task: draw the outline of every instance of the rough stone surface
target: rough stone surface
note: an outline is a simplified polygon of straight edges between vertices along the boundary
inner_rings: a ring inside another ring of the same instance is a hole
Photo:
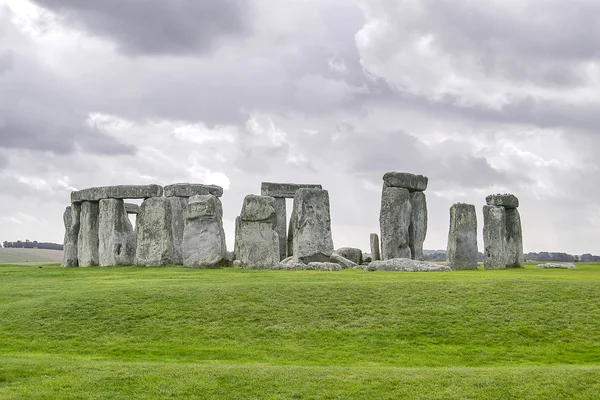
[[[188,183],[178,183],[170,185],[164,187],[164,197],[184,197],[188,198],[197,195],[206,195],[210,194],[217,197],[221,197],[223,194],[223,188],[219,186],[215,185],[211,185]]]
[[[229,264],[222,219],[222,213],[219,199],[211,194],[206,195],[198,195],[190,197],[188,202],[186,214],[182,248],[183,260],[184,267],[201,268],[212,268],[225,266]]]
[[[369,264],[371,262],[376,260],[373,260],[371,254],[369,253],[364,253],[363,251],[363,263],[362,261],[361,265]]]
[[[381,242],[381,259],[385,260],[397,258],[411,258],[411,253],[409,245],[409,229],[412,209],[410,201],[410,194],[407,189],[394,187],[386,187],[382,193],[380,216]]]
[[[423,245],[426,237],[427,231],[428,216],[427,211],[427,205],[425,193],[421,192],[410,192],[411,213],[411,217],[409,229],[409,245],[411,252],[411,259],[424,260]]]
[[[152,197],[144,201],[140,208],[140,213],[137,218],[136,229],[136,235],[137,247],[136,251],[135,264],[146,266],[159,266],[172,264],[173,260],[173,242],[171,214],[171,203],[168,198],[162,197]]]
[[[335,263],[327,262],[311,262],[306,266],[305,270],[310,270],[331,271],[341,271],[343,267],[340,265]]]
[[[246,269],[278,269],[280,257],[279,244],[279,237],[275,229],[276,222],[275,203],[275,199],[268,196],[249,195],[245,197],[240,216],[236,221],[236,258],[241,261],[241,266]]]
[[[356,267],[361,264],[357,263],[351,260],[346,258],[340,254],[335,251],[331,254],[330,259],[331,261],[340,265],[345,269],[351,269]],[[362,264],[362,251],[361,253],[361,262]]]
[[[77,246],[78,264],[80,267],[99,266],[99,251],[98,226],[99,204],[96,202],[85,201],[81,203],[80,222],[80,228],[78,234]]]
[[[397,187],[407,189],[411,191],[425,191],[427,187],[428,183],[428,178],[422,175],[417,175],[409,173],[397,172],[386,172],[383,178],[385,186],[390,187]]]
[[[266,196],[276,197],[283,198],[294,198],[297,191],[302,188],[318,189],[322,189],[322,186],[317,184],[303,184],[283,183],[279,183],[263,182],[261,185],[261,195]]]
[[[241,267],[242,265],[240,260],[234,260],[232,265],[235,267]]]
[[[361,249],[349,247],[344,247],[336,250],[335,249],[335,253],[356,264],[362,264],[363,260],[363,253]]]
[[[99,244],[99,265],[104,266],[132,265],[134,261],[136,247],[134,230],[127,215],[124,202],[120,199],[104,199],[99,202],[98,232]]]
[[[393,258],[395,259],[390,259],[371,262],[368,266],[367,270],[372,271],[386,271],[409,272],[446,272],[451,271],[450,267],[427,262],[403,258]]]
[[[477,229],[477,219],[475,205],[458,203],[451,206],[450,211],[450,226],[448,238],[447,259],[451,268],[456,270],[465,269],[477,269],[478,264]]]
[[[524,257],[523,246],[522,229],[520,217],[518,209],[514,208],[506,209],[506,232],[507,236],[506,243],[506,268],[520,268],[524,266]]]
[[[239,260],[239,254],[240,256],[239,250],[239,246],[240,240],[239,236],[241,220],[239,216],[237,216],[235,220],[234,242],[234,260]]]
[[[573,264],[569,263],[545,263],[543,264],[539,264],[538,263],[537,268],[550,269],[574,269],[578,268]]]
[[[63,260],[61,266],[64,267],[78,267],[78,235],[80,227],[80,214],[81,208],[80,204],[73,204],[70,206],[66,207],[63,217],[65,228],[65,232],[63,246]]]
[[[380,254],[380,249],[379,238],[378,234],[374,233],[370,233],[370,241],[371,257],[373,261],[379,260],[381,259]]]
[[[153,184],[149,185],[129,185],[111,186],[90,188],[78,191],[73,191],[71,194],[71,203],[78,203],[84,201],[99,201],[103,199],[113,198],[116,199],[143,199],[153,197],[161,197],[163,194],[163,189],[160,185]]]
[[[330,261],[324,258],[329,257],[333,251],[333,243],[331,230],[330,207],[329,196],[327,191],[322,189],[313,189],[301,188],[296,193],[294,199],[293,232],[293,254],[296,260],[306,263],[313,262]]]
[[[139,214],[140,208],[140,206],[136,204],[132,203],[125,203],[125,210],[127,214]]]
[[[245,197],[240,217],[242,221],[268,221],[272,223],[274,228],[276,223],[275,200],[273,197],[265,196],[249,195]]]
[[[295,257],[287,257],[287,258],[281,261],[280,264],[280,269],[287,270],[302,270],[306,269],[307,265],[298,261],[293,258]]]
[[[292,211],[288,228],[287,240],[286,243],[286,256],[288,257],[293,256],[293,239],[294,235],[295,225],[297,221],[297,214],[295,205],[293,205]]]
[[[286,205],[286,198],[275,198],[276,225],[275,229],[278,234],[279,238],[279,252],[281,261],[286,257],[287,235],[286,218],[287,220]]]
[[[176,265],[183,265],[183,245],[184,229],[186,221],[186,211],[188,203],[188,198],[184,197],[167,197],[168,201],[170,202],[171,218],[171,228],[173,247],[172,263]]]
[[[493,194],[486,197],[486,201],[487,205],[502,206],[508,209],[511,208],[517,208],[519,205],[519,201],[517,197],[512,194]]]
[[[484,243],[484,265],[485,269],[501,269],[506,268],[507,261],[506,252],[507,244],[506,221],[506,211],[504,207],[488,205],[483,206],[484,225],[483,229]]]

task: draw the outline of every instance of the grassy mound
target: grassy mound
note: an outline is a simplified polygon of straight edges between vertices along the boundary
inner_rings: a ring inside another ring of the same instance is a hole
[[[600,398],[600,264],[580,264],[578,270],[540,270],[530,266],[520,270],[472,271],[445,273],[382,273],[348,270],[341,272],[296,271],[193,270],[180,267],[156,268],[129,267],[64,269],[53,267],[0,266],[0,398],[71,398],[127,398],[403,398]]]

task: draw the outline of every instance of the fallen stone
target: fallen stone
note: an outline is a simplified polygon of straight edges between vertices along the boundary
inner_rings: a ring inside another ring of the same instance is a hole
[[[373,260],[371,254],[369,253],[363,253],[363,257],[361,265],[369,264],[371,262],[376,260]]]
[[[77,247],[78,263],[79,267],[99,266],[99,248],[98,227],[99,205],[97,202],[84,201],[81,203],[80,222],[80,226],[78,234]]]
[[[380,216],[381,240],[381,256],[382,260],[398,258],[411,258],[411,251],[409,245],[409,229],[412,210],[410,200],[410,194],[408,189],[393,187],[386,187],[382,193]]]
[[[317,189],[322,189],[322,186],[317,184],[303,184],[283,183],[279,183],[263,182],[261,185],[261,195],[282,198],[293,198],[298,190],[302,188]]]
[[[380,251],[379,236],[375,233],[371,233],[370,236],[370,241],[371,257],[373,261],[380,260]]]
[[[362,264],[363,258],[363,253],[361,249],[349,247],[344,247],[336,250],[335,249],[335,253],[336,253],[342,257],[356,264]]]
[[[235,267],[241,267],[242,265],[240,260],[234,260],[232,265]]]
[[[274,228],[276,225],[275,198],[266,196],[249,195],[245,197],[240,217],[242,221],[270,221]]]
[[[425,191],[427,187],[428,183],[428,178],[422,175],[417,175],[409,173],[395,172],[386,172],[383,178],[385,186],[390,187],[395,187],[402,188],[406,189],[410,191]]]
[[[427,231],[428,216],[427,211],[427,205],[425,193],[421,192],[410,192],[411,216],[409,230],[409,245],[411,252],[411,258],[417,260],[424,260],[423,245],[426,237]]]
[[[447,258],[450,267],[455,270],[468,270],[477,269],[478,265],[477,228],[477,220],[475,206],[470,204],[456,203],[450,209],[450,226],[448,239]]]
[[[175,265],[183,265],[183,247],[184,229],[186,221],[186,212],[188,205],[188,197],[167,197],[168,201],[170,202],[171,218],[171,228],[173,247],[172,263]]]
[[[215,185],[211,185],[188,183],[178,183],[170,185],[164,187],[164,197],[184,197],[188,198],[197,195],[206,195],[210,194],[217,197],[221,197],[223,194],[223,188],[219,186]]]
[[[506,247],[506,268],[520,268],[524,266],[524,257],[523,246],[522,229],[519,211],[515,208],[510,208],[505,211],[506,217],[506,232],[507,236]]]
[[[360,264],[348,259],[334,251],[329,258],[332,262],[340,265],[345,269],[351,269],[356,267]],[[362,260],[362,253],[361,255],[361,262]],[[327,263],[327,260],[323,262]]]
[[[136,235],[137,247],[136,251],[135,264],[145,266],[162,266],[172,264],[173,256],[173,243],[171,214],[171,203],[168,198],[162,197],[152,197],[144,201],[140,208],[140,213],[137,218],[136,229]]]
[[[371,262],[368,266],[367,270],[372,271],[385,271],[408,272],[447,272],[452,271],[450,267],[422,261],[403,258],[393,258],[395,259],[390,259]]]
[[[506,268],[507,261],[506,250],[507,246],[506,219],[506,208],[498,206],[486,205],[483,208],[484,224],[483,230],[484,242],[484,269],[501,269]]]
[[[224,267],[229,265],[227,250],[225,244],[225,239],[221,211],[220,202],[218,198],[210,194],[206,195],[196,195],[189,198],[186,214],[182,248],[183,260],[183,266],[193,268],[211,268]]]
[[[63,259],[61,267],[78,267],[78,235],[80,227],[80,214],[81,208],[80,204],[74,204],[67,207],[63,215],[63,219],[65,227],[65,232],[63,246]]]
[[[287,257],[287,258],[283,260],[280,264],[280,269],[287,270],[305,270],[307,266],[307,265],[296,260],[292,257]]]
[[[148,185],[123,185],[117,186],[95,187],[71,192],[71,203],[79,203],[85,201],[92,201],[96,202],[101,200],[110,198],[119,199],[144,199],[152,197],[161,197],[163,194],[163,189],[161,186],[154,184]]]
[[[332,271],[340,271],[342,270],[342,266],[338,264],[329,262],[312,262],[307,265],[305,269],[308,270]]]
[[[294,199],[293,232],[293,254],[295,259],[307,264],[314,261],[317,262],[330,261],[326,259],[333,253],[333,243],[331,230],[330,207],[329,196],[327,191],[322,189],[313,189],[301,188],[296,193]]]
[[[512,194],[494,194],[486,196],[486,201],[487,205],[497,206],[501,206],[507,208],[507,209],[512,208],[518,208],[519,204],[518,198]]]
[[[125,210],[127,214],[139,214],[140,208],[140,206],[136,204],[132,203],[125,203]]]
[[[573,264],[569,263],[545,263],[543,264],[539,264],[538,263],[537,268],[550,269],[574,269],[578,268]]]
[[[99,202],[98,230],[99,246],[99,266],[106,266],[132,265],[134,262],[136,247],[134,230],[127,215],[124,202],[120,199],[104,199]]]

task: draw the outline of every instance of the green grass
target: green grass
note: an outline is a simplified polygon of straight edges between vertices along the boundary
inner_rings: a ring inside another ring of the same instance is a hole
[[[42,263],[52,263],[61,262],[64,253],[60,250],[37,249],[11,248],[0,248],[0,264],[10,264],[33,263],[37,264]]]
[[[62,269],[57,266],[0,266],[0,398],[416,398],[429,399],[504,398],[509,399],[600,398],[600,264],[579,264],[578,270],[542,270],[531,267],[515,270],[438,273],[383,273],[349,270],[338,272],[298,271],[191,270],[180,267],[155,268],[129,267]]]

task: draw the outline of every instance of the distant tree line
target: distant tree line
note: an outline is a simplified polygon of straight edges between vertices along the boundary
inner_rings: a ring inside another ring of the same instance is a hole
[[[526,261],[551,262],[600,262],[600,256],[593,255],[588,253],[580,255],[573,255],[562,252],[538,252],[540,253],[531,252],[523,254]],[[436,261],[434,262],[446,261],[446,251],[440,250],[426,250],[424,255],[425,261]],[[478,255],[478,261],[483,263],[483,253],[479,252]]]
[[[31,241],[27,240],[23,241],[19,240],[15,242],[11,242],[5,241],[3,243],[3,248],[28,248],[32,249],[35,248],[40,249],[63,250],[63,245],[54,243],[44,242]]]

